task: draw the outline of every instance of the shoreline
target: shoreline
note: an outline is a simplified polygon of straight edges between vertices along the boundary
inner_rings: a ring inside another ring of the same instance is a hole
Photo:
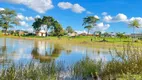
[[[77,38],[73,38],[63,37],[60,39],[56,37],[32,37],[28,36],[30,37],[16,36],[1,36],[0,38],[12,38],[17,39],[32,40],[38,40],[47,41],[53,43],[63,44],[78,45],[83,46],[90,47],[94,48],[92,47],[99,48],[115,48],[113,47],[121,48],[128,45],[130,43],[136,47],[142,47],[142,43],[140,42],[134,42],[136,43],[128,42],[119,42],[113,41],[115,42],[108,42],[110,41],[106,42],[92,41],[91,42],[90,37],[88,38],[86,37],[85,39]]]

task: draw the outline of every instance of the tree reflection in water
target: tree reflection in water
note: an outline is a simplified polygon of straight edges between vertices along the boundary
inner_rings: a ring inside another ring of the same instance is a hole
[[[41,62],[52,62],[50,61],[54,60],[60,56],[62,50],[63,51],[64,50],[62,46],[58,44],[50,44],[49,48],[45,47],[47,46],[47,42],[45,41],[40,42],[45,44],[44,45],[40,45],[38,41],[35,41],[34,46],[34,47],[31,53],[33,57],[33,59],[36,59],[40,61]],[[43,48],[45,49],[41,49],[41,47]]]
[[[4,45],[0,46],[0,64],[3,64],[4,65],[11,62],[11,60],[9,58],[8,60],[7,51],[6,38],[3,38],[3,44]]]

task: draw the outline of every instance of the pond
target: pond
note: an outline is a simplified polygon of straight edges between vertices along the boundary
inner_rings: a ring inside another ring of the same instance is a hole
[[[107,49],[99,48],[99,49],[94,47],[92,48],[78,45],[64,44],[59,44],[49,43],[48,41],[42,40],[28,40],[22,39],[4,38],[0,38],[0,63],[5,65],[11,63],[23,63],[25,64],[29,62],[34,61],[38,63],[43,63],[47,62],[48,63],[52,61],[59,62],[59,61],[63,61],[65,64],[66,65],[71,65],[84,58],[87,56],[91,59],[96,60],[98,60],[103,59],[101,60],[106,61],[111,60],[111,56],[109,50]]]

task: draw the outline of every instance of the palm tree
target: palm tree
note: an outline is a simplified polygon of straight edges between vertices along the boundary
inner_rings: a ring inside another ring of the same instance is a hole
[[[99,21],[99,19],[93,16],[90,16],[83,18],[83,27],[85,25],[84,29],[85,28],[89,29],[88,30],[88,35],[89,33],[89,32],[93,27],[94,26],[95,26],[97,21]],[[86,27],[86,25],[87,25],[87,26]]]
[[[135,28],[139,28],[140,26],[139,22],[137,21],[139,20],[134,19],[136,20],[131,21],[129,25],[129,26],[134,28],[133,29],[134,38],[136,38],[135,32]]]

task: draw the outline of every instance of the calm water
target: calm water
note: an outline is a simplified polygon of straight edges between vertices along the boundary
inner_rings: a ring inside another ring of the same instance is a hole
[[[87,55],[90,58],[94,60],[98,60],[103,59],[101,60],[106,61],[111,60],[111,55],[109,54],[109,50],[107,49],[99,48],[101,49],[91,48],[75,45],[67,44],[63,45],[50,43],[48,41],[32,40],[17,39],[7,38],[0,38],[0,61],[1,65],[2,63],[6,64],[14,62],[17,63],[21,62],[24,63],[30,62],[32,60],[39,63],[48,62],[53,61],[53,60],[57,62],[59,61],[63,61],[68,65],[72,64],[86,57]]]

